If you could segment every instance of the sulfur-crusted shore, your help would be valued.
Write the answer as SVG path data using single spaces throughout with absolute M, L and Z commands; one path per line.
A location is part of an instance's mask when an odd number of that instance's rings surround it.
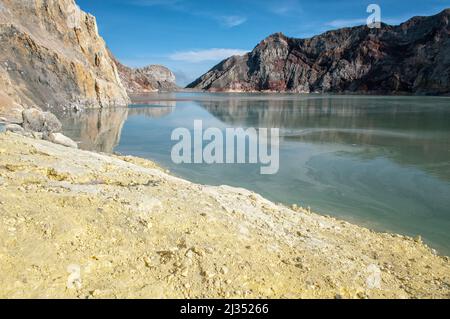
M 294 210 L 269 202 L 258 195 L 243 189 L 197 185 L 167 174 L 149 161 L 128 157 L 115 157 L 73 149 L 8 133 L 1 133 L 0 139 L 0 298 L 168 298 L 227 298 L 236 297 L 259 298 L 450 298 L 450 263 L 447 257 L 440 257 L 419 241 L 397 235 L 377 233 L 351 224 L 298 209 Z

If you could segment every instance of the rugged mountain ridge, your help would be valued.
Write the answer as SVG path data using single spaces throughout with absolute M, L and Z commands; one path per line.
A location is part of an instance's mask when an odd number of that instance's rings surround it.
M 233 56 L 223 61 L 187 87 L 212 91 L 272 91 L 305 93 L 318 92 L 406 93 L 425 94 L 450 94 L 450 31 L 449 27 L 450 9 L 446 9 L 437 15 L 428 17 L 415 17 L 398 26 L 382 25 L 381 29 L 371 29 L 366 26 L 334 30 L 309 39 L 290 38 L 281 33 L 273 34 L 257 45 L 253 51 L 243 56 Z
M 49 110 L 59 110 L 70 107 L 100 107 L 126 105 L 130 102 L 127 93 L 120 80 L 117 69 L 108 52 L 104 41 L 99 34 L 95 17 L 80 10 L 73 0 L 30 0 L 26 1 L 8 0 L 0 0 L 0 39 L 2 44 L 0 48 L 0 115 L 20 122 L 22 109 L 34 106 Z
M 120 78 L 128 93 L 144 93 L 162 91 L 173 91 L 177 90 L 176 77 L 174 73 L 166 67 L 159 65 L 151 65 L 141 68 L 131 68 L 123 64 L 114 57 L 110 51 L 110 53 L 112 58 L 117 66 Z

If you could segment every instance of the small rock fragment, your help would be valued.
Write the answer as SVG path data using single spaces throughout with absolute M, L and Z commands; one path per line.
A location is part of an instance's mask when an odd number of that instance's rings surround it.
M 143 258 L 144 264 L 145 262 L 146 267 L 150 268 L 152 267 L 152 263 L 150 258 L 146 256 L 144 256 Z
M 189 272 L 189 270 L 186 266 L 186 268 L 184 268 L 180 271 L 180 275 L 183 277 L 187 277 Z
M 14 133 L 18 133 L 19 134 L 24 133 L 24 130 L 20 125 L 16 124 L 9 124 L 5 126 L 5 131 Z
M 72 148 L 78 148 L 78 147 L 77 143 L 72 140 L 64 135 L 60 133 L 51 133 L 49 134 L 48 134 L 47 138 L 50 142 Z
M 225 275 L 228 274 L 229 270 L 226 266 L 223 266 L 220 270 L 221 273 Z
M 185 257 L 186 257 L 190 259 L 193 258 L 193 254 L 194 254 L 192 250 L 193 249 L 190 249 L 186 252 Z
M 201 274 L 204 277 L 209 278 L 213 278 L 215 275 L 215 273 L 211 271 L 202 271 Z

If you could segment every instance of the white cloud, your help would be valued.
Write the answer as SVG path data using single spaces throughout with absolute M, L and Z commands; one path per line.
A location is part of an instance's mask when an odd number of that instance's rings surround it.
M 242 16 L 222 16 L 224 17 L 220 17 L 219 20 L 223 26 L 230 28 L 238 26 L 246 22 L 247 20 L 247 18 Z
M 353 26 L 357 25 L 366 24 L 367 20 L 365 19 L 337 19 L 339 20 L 334 20 L 326 23 L 327 26 L 330 26 L 334 28 L 340 28 L 344 27 Z
M 283 16 L 290 15 L 296 15 L 302 12 L 303 11 L 301 6 L 298 0 L 284 0 L 280 1 L 278 0 L 269 7 L 270 11 L 275 14 Z
M 228 28 L 232 28 L 240 25 L 246 22 L 247 20 L 246 16 L 234 15 L 218 15 L 212 12 L 201 9 L 199 10 L 184 0 L 133 0 L 132 4 L 139 6 L 146 7 L 163 7 L 167 9 L 182 12 L 189 15 L 196 16 L 207 19 L 214 20 L 219 23 L 223 26 Z
M 174 53 L 169 56 L 170 59 L 176 61 L 181 61 L 193 63 L 197 63 L 207 61 L 215 61 L 222 60 L 231 56 L 236 55 L 242 55 L 248 52 L 248 50 L 232 49 L 226 49 L 215 48 L 211 49 L 179 52 Z

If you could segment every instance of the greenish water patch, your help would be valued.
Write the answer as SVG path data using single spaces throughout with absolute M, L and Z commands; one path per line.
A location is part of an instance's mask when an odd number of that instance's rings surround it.
M 380 231 L 394 232 L 413 236 L 420 235 L 430 244 L 444 254 L 450 255 L 450 99 L 433 97 L 399 97 L 245 94 L 212 94 L 183 93 L 149 95 L 119 115 L 114 111 L 90 111 L 76 121 L 67 119 L 66 135 L 85 141 L 86 148 L 124 153 L 155 160 L 176 174 L 194 182 L 216 185 L 226 184 L 251 189 L 274 201 L 311 207 L 314 211 L 338 217 Z M 224 129 L 228 127 L 275 127 L 281 129 L 280 154 L 280 169 L 277 175 L 259 175 L 260 165 L 220 165 L 190 164 L 176 165 L 171 161 L 170 152 L 174 143 L 170 138 L 172 130 L 178 127 L 192 128 L 193 120 L 203 119 L 203 126 Z

